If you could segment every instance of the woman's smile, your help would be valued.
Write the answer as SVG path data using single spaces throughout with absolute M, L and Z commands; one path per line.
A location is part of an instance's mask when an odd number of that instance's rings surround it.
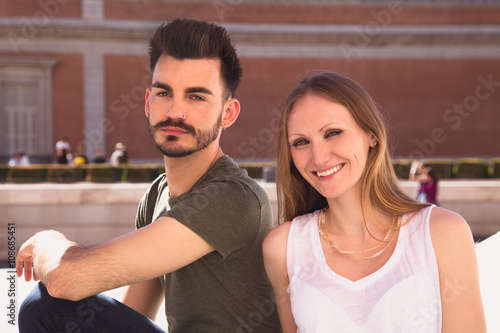
M 342 164 L 337 165 L 329 169 L 321 171 L 314 171 L 313 173 L 320 178 L 324 178 L 332 175 L 335 174 L 342 169 L 345 164 L 346 163 L 342 163 Z

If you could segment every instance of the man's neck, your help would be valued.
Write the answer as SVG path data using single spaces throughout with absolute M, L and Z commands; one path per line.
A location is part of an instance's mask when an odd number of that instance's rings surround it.
M 170 197 L 176 197 L 186 192 L 194 185 L 223 154 L 222 150 L 217 144 L 206 148 L 191 155 L 185 157 L 173 158 L 164 156 L 166 178 L 168 185 Z

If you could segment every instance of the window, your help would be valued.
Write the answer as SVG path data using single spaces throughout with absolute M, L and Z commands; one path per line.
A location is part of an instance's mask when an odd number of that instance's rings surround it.
M 28 154 L 33 162 L 47 162 L 51 160 L 53 154 L 52 125 L 52 68 L 56 63 L 54 59 L 36 58 L 0 58 L 0 155 L 4 161 L 18 151 L 22 151 Z

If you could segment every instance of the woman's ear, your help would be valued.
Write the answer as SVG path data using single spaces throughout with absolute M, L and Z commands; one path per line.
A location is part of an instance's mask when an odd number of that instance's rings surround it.
M 369 153 L 375 148 L 378 146 L 378 141 L 374 135 L 372 134 L 370 139 L 369 146 Z
M 374 148 L 378 145 L 378 141 L 376 137 L 372 134 L 370 140 L 370 148 Z

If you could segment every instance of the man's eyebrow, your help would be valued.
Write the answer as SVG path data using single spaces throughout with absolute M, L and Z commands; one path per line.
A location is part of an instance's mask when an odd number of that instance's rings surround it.
M 213 92 L 208 89 L 203 87 L 192 87 L 190 88 L 186 88 L 185 91 L 186 94 L 193 93 L 202 93 L 207 94 L 213 96 Z
M 152 87 L 157 88 L 163 89 L 169 91 L 173 91 L 173 89 L 167 84 L 159 82 L 154 82 L 152 85 Z
M 185 90 L 185 94 L 196 93 L 202 93 L 207 94 L 213 96 L 213 95 L 212 91 L 204 87 L 200 86 L 198 87 L 194 87 L 186 88 Z M 165 83 L 159 82 L 154 82 L 152 85 L 153 88 L 157 88 L 166 90 L 172 92 L 173 90 L 171 86 Z

